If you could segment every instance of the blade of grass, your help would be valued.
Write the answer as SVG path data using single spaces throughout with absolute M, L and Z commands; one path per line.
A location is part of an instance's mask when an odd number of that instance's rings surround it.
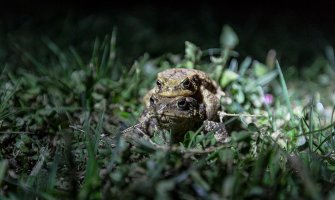
M 246 57 L 240 65 L 240 69 L 239 71 L 240 77 L 244 77 L 245 73 L 249 67 L 250 67 L 252 62 L 252 58 L 250 57 Z
M 335 149 L 335 135 L 334 134 L 335 130 L 335 126 L 334 124 L 333 131 L 333 132 L 331 140 L 332 148 Z M 335 112 L 335 106 L 334 104 L 332 111 L 330 124 L 334 123 L 333 120 L 333 119 Z
M 117 31 L 117 27 L 114 27 L 112 33 L 112 35 L 110 39 L 110 50 L 109 59 L 108 66 L 110 66 L 115 62 L 116 56 L 116 45 Z
M 335 73 L 335 56 L 333 47 L 329 45 L 329 46 L 326 47 L 325 52 L 327 58 L 330 63 L 330 66 L 331 64 L 333 70 L 331 71 Z
M 0 186 L 1 186 L 2 181 L 5 175 L 5 173 L 7 170 L 8 165 L 8 161 L 7 160 L 3 160 L 1 161 L 0 162 Z
M 56 184 L 57 172 L 58 165 L 60 157 L 59 153 L 57 152 L 59 151 L 57 148 L 55 157 L 52 163 L 52 165 L 48 176 L 48 180 L 47 185 L 48 183 L 48 188 L 46 188 L 50 191 L 52 191 L 54 188 Z
M 34 57 L 20 46 L 17 44 L 15 44 L 13 45 L 16 51 L 23 56 L 26 60 L 30 61 L 33 65 L 34 66 L 35 66 L 37 71 L 43 74 L 45 73 L 48 68 L 40 62 Z
M 97 69 L 99 66 L 100 65 L 98 57 L 100 42 L 99 38 L 96 38 L 94 42 L 94 45 L 92 54 L 91 59 L 91 64 L 92 62 L 94 69 L 95 67 L 95 71 L 98 71 L 98 69 Z
M 71 53 L 74 57 L 79 67 L 82 69 L 85 67 L 84 63 L 82 59 L 76 50 L 76 49 L 72 46 L 69 47 Z
M 98 72 L 98 78 L 107 73 L 107 70 L 109 59 L 111 48 L 111 42 L 110 44 L 111 37 L 108 35 L 106 35 L 104 40 L 102 44 L 102 55 Z
M 291 105 L 289 96 L 287 87 L 285 79 L 280 66 L 278 60 L 276 60 L 276 68 L 279 74 L 279 76 L 281 84 L 283 91 L 284 97 L 286 104 L 287 107 L 290 113 L 291 119 L 294 117 L 293 112 Z M 291 120 L 291 124 L 292 124 L 292 120 Z
M 68 58 L 65 54 L 58 46 L 58 45 L 53 42 L 50 38 L 45 37 L 41 39 L 45 44 L 51 51 L 56 56 L 57 56 L 59 63 L 63 69 L 66 69 L 67 65 L 68 67 L 67 63 L 69 63 Z
M 85 137 L 86 143 L 85 141 L 88 157 L 88 159 L 86 165 L 86 169 L 84 182 L 81 187 L 79 193 L 79 199 L 86 199 L 91 197 L 91 198 L 96 195 L 96 191 L 95 191 L 98 185 L 100 184 L 99 169 L 96 157 L 97 152 L 97 148 L 99 140 L 100 131 L 97 129 L 101 129 L 102 125 L 98 126 L 98 128 L 92 132 L 91 130 L 91 126 L 88 117 L 86 117 L 84 124 Z M 103 114 L 100 119 L 100 123 L 102 124 Z M 95 137 L 91 135 L 94 131 L 95 133 Z
M 313 116 L 314 118 L 313 113 L 314 113 L 313 106 L 310 106 L 309 115 L 309 130 L 312 131 L 314 130 L 313 121 Z M 312 153 L 313 150 L 313 138 L 314 134 L 309 134 L 309 148 Z M 314 98 L 312 101 L 312 105 L 314 105 Z

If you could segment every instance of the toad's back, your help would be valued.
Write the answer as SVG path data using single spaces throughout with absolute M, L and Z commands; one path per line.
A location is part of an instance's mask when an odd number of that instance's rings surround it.
M 191 77 L 195 75 L 196 75 L 201 79 L 205 80 L 209 79 L 208 75 L 204 72 L 199 70 L 194 69 L 178 68 L 170 68 L 172 69 L 168 69 L 159 73 L 158 72 L 158 77 L 163 77 L 165 78 L 178 80 L 181 79 L 188 77 L 190 78 Z

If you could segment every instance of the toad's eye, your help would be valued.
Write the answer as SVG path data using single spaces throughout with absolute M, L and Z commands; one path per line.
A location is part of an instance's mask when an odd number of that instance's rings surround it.
M 188 80 L 190 79 L 185 79 L 182 83 L 183 87 L 187 89 L 190 88 L 191 84 L 192 83 Z
M 181 109 L 187 109 L 188 105 L 187 101 L 185 100 L 187 99 L 182 99 L 177 102 L 177 107 Z
M 162 84 L 158 79 L 156 82 L 157 87 L 160 89 L 162 88 Z

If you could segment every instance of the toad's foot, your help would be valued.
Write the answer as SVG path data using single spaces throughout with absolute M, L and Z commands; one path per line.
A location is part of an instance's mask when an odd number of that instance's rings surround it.
M 150 139 L 148 135 L 146 133 L 144 123 L 139 123 L 126 129 L 122 131 L 122 136 L 127 140 L 138 140 L 142 139 L 144 140 L 148 140 Z
M 228 132 L 226 130 L 224 123 L 220 122 L 218 122 L 206 120 L 205 122 L 204 120 L 204 128 L 206 132 L 214 132 L 214 136 L 217 142 L 221 143 L 225 143 L 228 142 L 229 137 L 228 136 Z

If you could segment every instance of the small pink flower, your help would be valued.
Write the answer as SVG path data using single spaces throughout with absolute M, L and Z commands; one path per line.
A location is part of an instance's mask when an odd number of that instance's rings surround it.
M 264 103 L 268 105 L 271 105 L 272 104 L 274 99 L 272 94 L 265 94 L 264 99 Z

